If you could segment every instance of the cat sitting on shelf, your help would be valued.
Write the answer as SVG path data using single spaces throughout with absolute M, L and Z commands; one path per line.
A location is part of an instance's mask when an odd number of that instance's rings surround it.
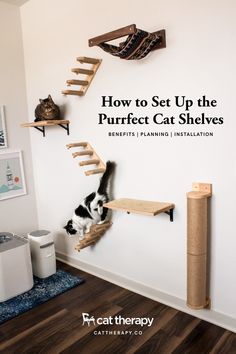
M 60 111 L 59 107 L 55 104 L 50 94 L 48 97 L 44 99 L 39 99 L 39 103 L 40 102 L 37 106 L 35 110 L 35 122 L 47 120 L 59 120 L 60 118 Z
M 101 224 L 105 222 L 108 210 L 108 209 L 102 206 L 109 201 L 108 193 L 108 189 L 109 183 L 115 167 L 115 163 L 107 160 L 106 166 L 106 170 L 101 178 L 100 183 L 97 192 L 90 193 L 74 211 L 72 218 L 67 223 L 65 227 L 64 227 L 69 235 L 74 235 L 78 233 L 81 239 L 84 237 L 84 233 L 89 233 L 91 226 L 95 224 Z

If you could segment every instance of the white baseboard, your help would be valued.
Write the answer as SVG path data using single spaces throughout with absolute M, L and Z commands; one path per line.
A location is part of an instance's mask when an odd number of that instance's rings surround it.
M 214 324 L 236 333 L 236 319 L 227 315 L 211 310 L 207 309 L 197 310 L 193 310 L 187 307 L 185 300 L 176 297 L 162 292 L 158 290 L 136 281 L 125 277 L 121 275 L 105 270 L 94 265 L 89 264 L 81 261 L 75 258 L 60 252 L 56 252 L 57 256 L 57 259 L 71 266 L 82 270 L 95 276 L 103 279 L 124 288 L 139 294 L 176 309 L 189 314 L 196 317 Z

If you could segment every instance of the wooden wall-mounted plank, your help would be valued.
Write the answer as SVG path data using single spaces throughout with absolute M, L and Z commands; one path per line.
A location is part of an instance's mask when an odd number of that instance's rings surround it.
M 131 24 L 133 25 L 126 26 L 116 30 L 103 34 L 93 38 L 89 39 L 89 46 L 91 47 L 97 45 L 98 45 L 101 43 L 109 41 L 135 33 L 136 29 L 136 25 L 135 24 Z

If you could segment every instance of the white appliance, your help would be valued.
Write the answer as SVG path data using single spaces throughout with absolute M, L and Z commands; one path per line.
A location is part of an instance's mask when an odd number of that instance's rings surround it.
M 33 287 L 33 280 L 31 260 L 30 253 L 29 242 L 25 239 L 7 232 L 0 232 L 0 302 L 5 301 L 29 290 Z
M 55 250 L 53 236 L 49 231 L 45 230 L 36 230 L 38 231 L 33 231 L 28 234 L 28 237 L 30 244 L 33 272 L 34 275 L 40 278 L 45 278 L 55 273 L 56 273 L 56 263 Z

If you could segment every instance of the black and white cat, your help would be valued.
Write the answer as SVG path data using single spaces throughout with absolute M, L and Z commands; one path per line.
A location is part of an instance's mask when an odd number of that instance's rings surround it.
M 106 218 L 108 210 L 107 208 L 103 207 L 103 204 L 109 201 L 108 193 L 108 189 L 110 178 L 112 175 L 115 167 L 115 163 L 107 160 L 106 166 L 106 170 L 101 178 L 100 183 L 97 192 L 90 193 L 74 211 L 72 218 L 67 223 L 64 227 L 69 235 L 74 235 L 78 233 L 81 238 L 84 238 L 84 233 L 88 233 L 90 231 L 90 227 L 95 224 L 100 224 L 104 222 Z

